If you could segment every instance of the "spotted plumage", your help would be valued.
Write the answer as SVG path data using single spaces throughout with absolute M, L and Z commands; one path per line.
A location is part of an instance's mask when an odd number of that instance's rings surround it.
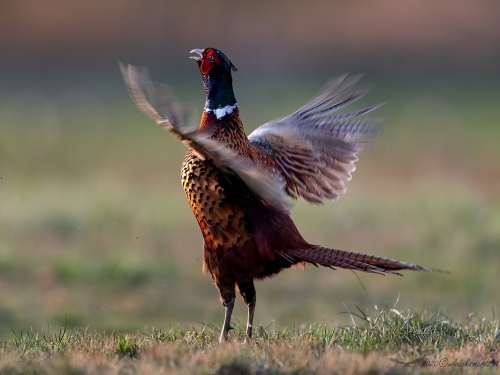
M 350 180 L 358 153 L 364 145 L 379 133 L 380 122 L 362 117 L 379 106 L 342 114 L 336 112 L 367 94 L 367 89 L 353 89 L 360 77 L 340 77 L 328 83 L 322 91 L 304 106 L 287 117 L 264 124 L 247 137 L 242 124 L 232 85 L 232 72 L 237 69 L 222 52 L 213 48 L 192 50 L 201 72 L 206 96 L 205 110 L 198 128 L 190 128 L 185 124 L 184 109 L 172 100 L 172 94 L 168 86 L 151 83 L 146 69 L 120 65 L 130 95 L 140 110 L 183 142 L 188 148 L 181 170 L 181 180 L 188 201 L 204 237 L 204 270 L 210 274 L 219 292 L 226 313 L 219 340 L 227 339 L 237 289 L 248 306 L 247 339 L 251 339 L 256 297 L 254 280 L 266 278 L 294 265 L 312 264 L 375 273 L 388 273 L 399 274 L 397 270 L 436 271 L 431 269 L 393 259 L 328 248 L 308 243 L 300 234 L 290 216 L 290 200 L 301 198 L 313 203 L 320 203 L 325 199 L 336 200 L 339 192 L 346 192 L 345 182 Z
M 215 249 L 219 246 L 244 246 L 245 242 L 249 240 L 247 233 L 244 216 L 240 209 L 235 205 L 231 205 L 227 200 L 227 196 L 224 194 L 225 190 L 220 184 L 224 185 L 223 176 L 211 162 L 201 159 L 197 154 L 190 150 L 186 155 L 181 170 L 181 181 L 189 203 L 202 231 L 206 244 L 211 248 Z

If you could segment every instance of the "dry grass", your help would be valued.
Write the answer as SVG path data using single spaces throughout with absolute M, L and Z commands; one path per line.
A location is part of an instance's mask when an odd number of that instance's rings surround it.
M 305 238 L 316 243 L 397 258 L 451 271 L 452 275 L 406 273 L 404 277 L 360 275 L 368 297 L 352 272 L 321 269 L 291 270 L 257 285 L 256 324 L 275 328 L 259 329 L 252 345 L 241 345 L 241 328 L 231 334 L 240 337 L 221 347 L 213 342 L 218 330 L 198 323 L 220 324 L 223 312 L 210 278 L 201 274 L 201 236 L 184 197 L 177 176 L 185 148 L 145 120 L 122 93 L 124 102 L 102 101 L 99 108 L 111 108 L 105 117 L 86 101 L 84 110 L 72 111 L 65 100 L 18 95 L 3 106 L 0 119 L 0 331 L 0 373 L 10 374 L 229 373 L 235 374 L 334 373 L 408 373 L 413 371 L 391 362 L 388 357 L 408 361 L 416 358 L 489 360 L 498 357 L 498 280 L 500 221 L 498 157 L 499 114 L 495 111 L 497 90 L 464 88 L 443 102 L 422 93 L 409 102 L 398 98 L 399 83 L 381 97 L 392 102 L 392 121 L 383 137 L 362 153 L 347 195 L 337 203 L 319 207 L 299 203 L 292 215 Z M 377 306 L 394 305 L 399 294 L 398 311 L 424 309 L 450 323 L 436 323 L 431 313 L 418 313 L 405 324 L 411 314 L 378 325 L 363 318 L 354 326 L 345 308 L 366 313 Z M 257 124 L 295 109 L 305 98 L 295 98 L 278 109 L 265 105 L 265 96 L 251 117 L 247 109 L 244 123 Z M 233 322 L 246 318 L 245 306 L 237 300 Z M 71 121 L 74 126 L 49 126 L 54 107 L 62 123 Z M 492 373 L 490 369 L 449 368 L 453 371 Z M 420 373 L 435 372 L 439 369 L 417 368 Z M 46 328 L 66 325 L 66 332 Z M 149 325 L 162 329 L 147 331 Z M 485 323 L 473 318 L 486 317 Z
M 82 329 L 67 330 L 61 327 L 56 334 L 28 332 L 19 332 L 1 346 L 0 374 L 32 373 L 49 374 L 71 373 L 84 374 L 164 374 L 337 374 L 408 373 L 411 369 L 424 373 L 433 373 L 444 369 L 452 372 L 467 373 L 486 373 L 497 370 L 500 357 L 500 332 L 498 320 L 489 322 L 472 320 L 466 325 L 457 324 L 441 316 L 432 316 L 427 313 L 402 313 L 394 309 L 386 309 L 371 316 L 360 311 L 353 315 L 353 325 L 338 327 L 323 323 L 297 329 L 273 329 L 257 327 L 255 338 L 250 344 L 243 344 L 244 329 L 238 325 L 232 332 L 230 342 L 217 344 L 218 329 L 210 326 L 171 329 L 165 332 L 155 329 L 133 335 L 111 334 L 101 334 Z M 420 359 L 408 369 L 396 361 L 409 362 Z
M 490 363 L 492 356 L 498 357 L 498 352 L 490 353 L 480 346 L 469 346 L 460 350 L 445 350 L 434 356 L 426 357 L 431 361 L 440 361 L 441 365 L 426 368 L 416 364 L 406 368 L 392 362 L 389 358 L 397 358 L 407 362 L 419 357 L 410 355 L 406 357 L 400 353 L 374 352 L 363 354 L 346 351 L 341 348 L 331 347 L 319 351 L 305 345 L 281 344 L 277 345 L 245 346 L 240 343 L 230 343 L 200 351 L 188 350 L 183 343 L 177 344 L 154 344 L 143 350 L 138 358 L 121 357 L 117 355 L 104 355 L 100 353 L 88 354 L 80 352 L 66 352 L 53 356 L 42 356 L 26 360 L 20 359 L 11 353 L 3 358 L 2 374 L 170 374 L 174 375 L 195 374 L 225 374 L 229 375 L 276 374 L 382 374 L 439 373 L 444 371 L 463 374 L 494 373 L 497 367 Z M 453 364 L 455 360 L 459 363 L 468 359 L 484 367 L 472 367 L 472 364 L 460 367 L 444 366 L 448 363 Z

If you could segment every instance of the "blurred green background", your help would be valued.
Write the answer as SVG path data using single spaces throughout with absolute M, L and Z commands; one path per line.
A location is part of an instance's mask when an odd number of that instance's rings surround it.
M 41 330 L 65 323 L 101 330 L 136 331 L 202 322 L 220 325 L 224 314 L 210 277 L 201 273 L 202 237 L 182 191 L 178 173 L 186 148 L 142 115 L 127 96 L 118 68 L 118 60 L 150 68 L 154 80 L 171 84 L 182 102 L 191 103 L 197 112 L 192 121 L 197 122 L 205 101 L 197 65 L 188 58 L 190 49 L 212 46 L 223 50 L 240 70 L 234 74 L 235 91 L 247 132 L 273 118 L 286 115 L 307 101 L 333 75 L 365 72 L 364 82 L 377 84 L 360 105 L 387 102 L 375 115 L 387 119 L 386 132 L 362 153 L 347 193 L 338 202 L 316 207 L 299 202 L 292 214 L 305 239 L 322 245 L 382 255 L 451 271 L 451 275 L 405 273 L 404 277 L 358 274 L 369 295 L 350 271 L 325 269 L 289 270 L 275 278 L 257 284 L 256 324 L 284 327 L 326 320 L 342 325 L 350 320 L 338 312 L 394 305 L 399 295 L 398 309 L 439 311 L 461 321 L 471 312 L 489 319 L 500 314 L 499 274 L 500 256 L 500 71 L 500 3 L 492 1 L 435 0 L 327 1 L 104 1 L 1 1 L 0 7 L 0 340 L 21 329 Z M 234 316 L 244 323 L 246 308 L 239 298 Z

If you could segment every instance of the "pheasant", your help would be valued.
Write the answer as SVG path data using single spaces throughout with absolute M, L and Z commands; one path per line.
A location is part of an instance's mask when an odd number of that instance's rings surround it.
M 219 341 L 227 340 L 237 288 L 248 308 L 246 339 L 251 340 L 256 298 L 254 281 L 270 277 L 292 266 L 309 264 L 374 273 L 399 274 L 397 270 L 440 271 L 388 258 L 335 249 L 311 244 L 302 237 L 290 216 L 291 201 L 300 197 L 315 204 L 338 198 L 338 192 L 346 192 L 345 182 L 351 179 L 358 153 L 368 141 L 380 132 L 380 121 L 360 117 L 379 107 L 375 106 L 343 114 L 335 112 L 366 95 L 367 89 L 352 89 L 361 76 L 337 78 L 328 83 L 322 91 L 304 106 L 287 117 L 269 122 L 259 127 L 247 137 L 244 130 L 232 85 L 232 72 L 237 70 L 224 53 L 214 48 L 191 50 L 201 73 L 206 97 L 206 101 L 199 128 L 186 126 L 184 107 L 173 101 L 173 94 L 168 86 L 151 82 L 147 69 L 119 63 L 130 96 L 141 111 L 183 142 L 188 148 L 181 170 L 181 180 L 188 201 L 199 225 L 204 239 L 203 270 L 211 275 L 226 311 Z

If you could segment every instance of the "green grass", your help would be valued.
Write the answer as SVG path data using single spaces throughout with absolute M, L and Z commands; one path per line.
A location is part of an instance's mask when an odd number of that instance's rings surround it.
M 124 334 L 114 332 L 110 334 L 100 333 L 81 328 L 68 329 L 64 326 L 53 333 L 28 331 L 14 332 L 14 336 L 0 346 L 0 374 L 41 373 L 45 374 L 70 373 L 130 374 L 135 373 L 206 374 L 312 374 L 407 373 L 401 364 L 394 364 L 391 359 L 408 362 L 421 357 L 422 362 L 411 365 L 423 373 L 432 373 L 436 369 L 424 367 L 439 360 L 440 368 L 462 373 L 477 373 L 478 369 L 464 366 L 453 369 L 445 364 L 461 360 L 484 364 L 480 371 L 485 373 L 498 368 L 491 360 L 499 361 L 500 351 L 500 328 L 498 319 L 488 321 L 470 318 L 468 324 L 459 324 L 445 316 L 439 315 L 434 316 L 426 312 L 401 312 L 394 308 L 387 307 L 381 311 L 368 312 L 359 309 L 348 314 L 352 317 L 352 325 L 336 326 L 326 322 L 285 329 L 261 326 L 256 328 L 254 340 L 248 344 L 243 343 L 245 332 L 243 325 L 235 324 L 228 343 L 217 344 L 219 329 L 211 325 L 179 326 L 166 330 L 151 328 L 142 333 Z
M 366 99 L 369 104 L 390 100 L 379 115 L 391 118 L 383 135 L 361 154 L 347 194 L 337 202 L 315 207 L 299 201 L 292 216 L 303 236 L 312 243 L 391 257 L 449 271 L 452 275 L 405 273 L 404 277 L 358 274 L 363 287 L 351 271 L 322 269 L 288 270 L 274 278 L 257 283 L 256 340 L 248 347 L 234 342 L 221 348 L 213 342 L 224 314 L 210 277 L 201 273 L 202 239 L 179 183 L 179 171 L 185 147 L 142 116 L 127 97 L 122 87 L 111 95 L 90 100 L 83 86 L 82 104 L 62 95 L 40 95 L 25 91 L 9 93 L 0 105 L 0 339 L 3 343 L 1 360 L 3 373 L 35 372 L 41 362 L 46 373 L 148 372 L 147 366 L 192 374 L 197 362 L 205 372 L 230 373 L 235 365 L 240 373 L 285 372 L 347 373 L 406 371 L 385 359 L 389 356 L 411 360 L 416 355 L 489 358 L 489 349 L 498 352 L 496 312 L 500 311 L 500 296 L 497 285 L 500 260 L 500 177 L 498 173 L 500 118 L 496 105 L 499 91 L 490 84 L 466 83 L 452 91 L 439 81 L 430 92 L 422 86 L 381 82 Z M 252 96 L 260 86 L 256 84 L 238 93 L 246 129 L 292 111 L 317 89 L 292 81 L 270 83 L 272 92 Z M 399 295 L 398 311 L 427 311 L 399 316 L 388 310 L 379 317 L 373 306 L 393 306 Z M 233 321 L 246 321 L 246 307 L 238 298 Z M 354 325 L 345 305 L 360 316 Z M 355 307 L 372 312 L 369 322 Z M 239 325 L 232 334 L 235 340 L 242 332 Z M 179 92 L 182 101 L 191 101 L 185 93 Z M 181 355 L 190 355 L 184 364 Z M 485 323 L 474 319 L 485 316 Z M 279 92 L 277 102 L 270 101 Z

